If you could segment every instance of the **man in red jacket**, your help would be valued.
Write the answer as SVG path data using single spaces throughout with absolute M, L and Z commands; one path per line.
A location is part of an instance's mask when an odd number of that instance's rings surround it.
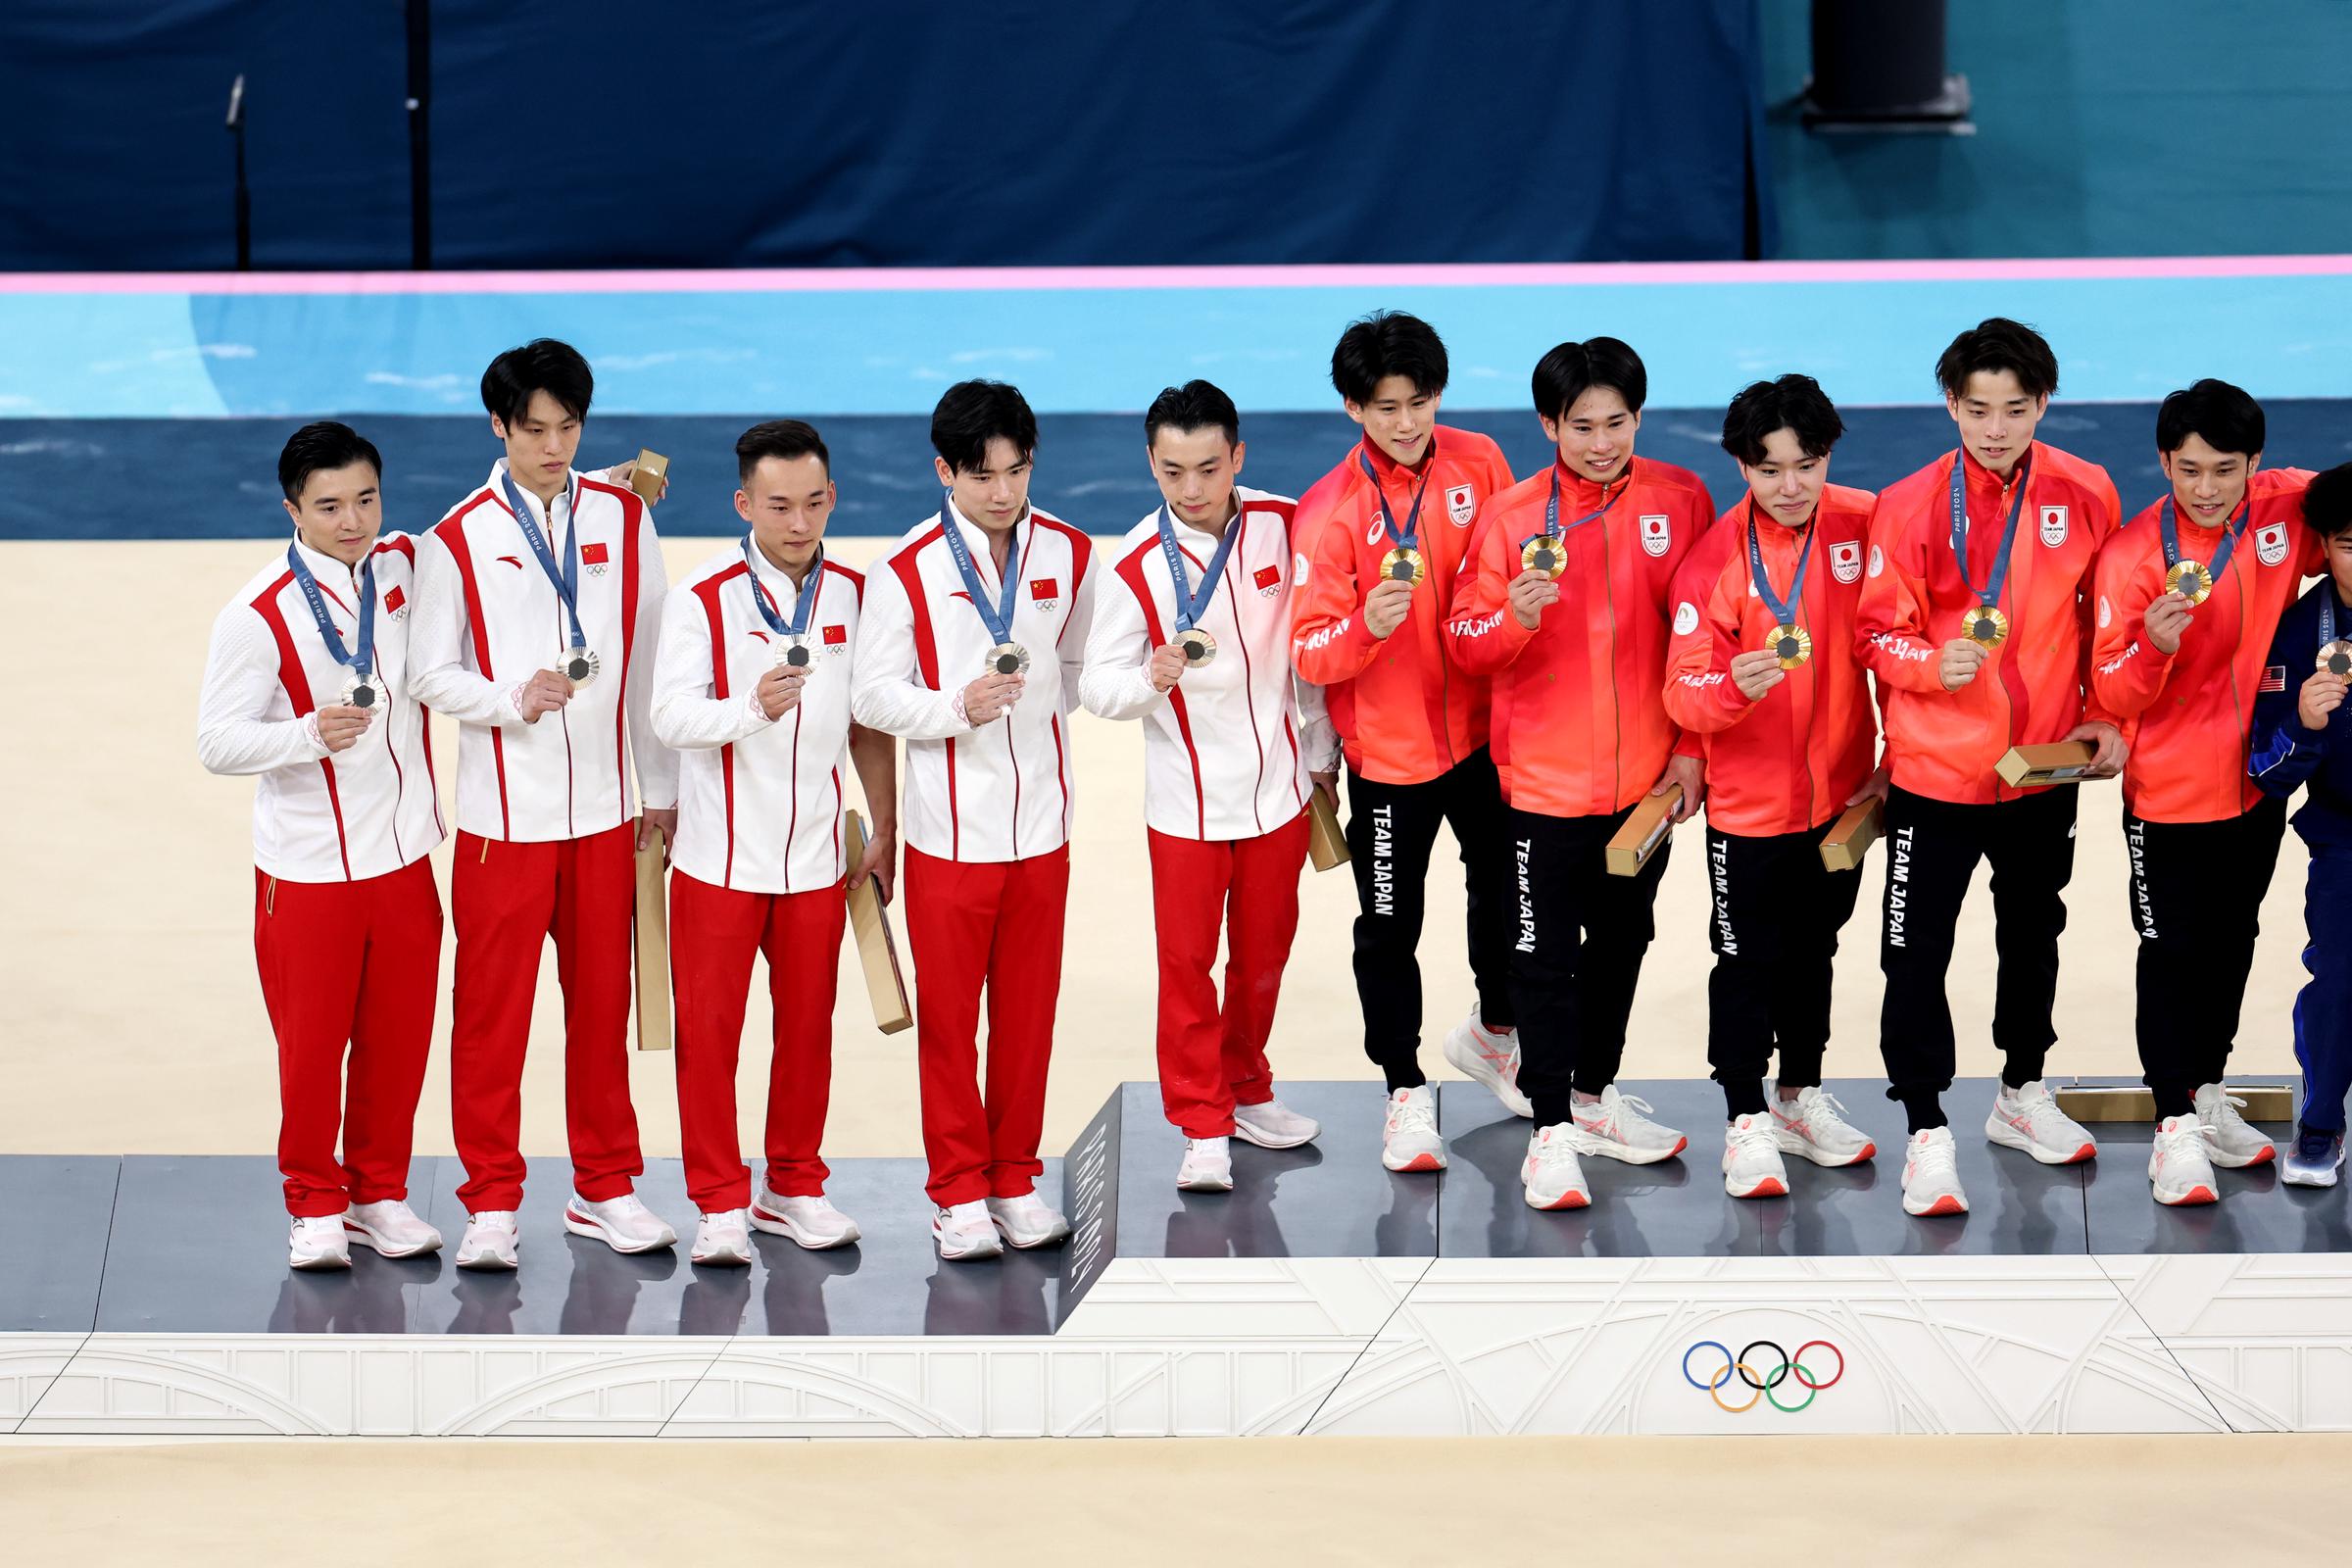
M 2237 386 L 2209 378 L 2166 397 L 2157 416 L 2157 445 L 2170 491 L 2112 538 L 2099 557 L 2094 694 L 2123 720 L 2132 751 L 2123 777 L 2132 913 L 2138 936 L 2136 1040 L 2159 1124 L 2149 1166 L 2155 1200 L 2171 1205 L 2212 1202 L 2220 1194 L 2213 1170 L 2271 1162 L 2274 1145 L 2243 1120 L 2222 1082 L 2251 965 L 2261 902 L 2270 885 L 2285 823 L 2285 801 L 2265 795 L 2248 776 L 2249 734 L 2271 642 L 2305 574 L 2319 568 L 2318 545 L 2301 520 L 2307 470 L 2261 468 L 2267 422 L 2260 405 Z
M 1669 718 L 1704 741 L 1708 791 L 1706 844 L 1711 896 L 1708 1056 L 1727 1104 L 1725 1187 L 1734 1198 L 1781 1197 L 1789 1190 L 1784 1152 L 1826 1166 L 1847 1166 L 1874 1156 L 1874 1142 L 1842 1119 L 1839 1103 L 1821 1087 L 1838 934 L 1854 910 L 1861 874 L 1825 868 L 1820 844 L 1846 807 L 1886 792 L 1886 774 L 1872 772 L 1877 727 L 1866 672 L 1853 645 L 1873 495 L 1828 483 L 1832 449 L 1844 428 L 1836 409 L 1812 377 L 1791 374 L 1746 387 L 1728 407 L 1721 444 L 1737 463 L 1748 493 L 1695 546 L 1680 570 L 1664 702 Z M 1763 1081 L 1777 1043 L 1781 1065 L 1769 1108 Z
M 1963 1213 L 1967 1206 L 1940 1097 L 1955 1075 L 1955 1042 L 1945 984 L 1959 912 L 1978 861 L 1991 860 L 1998 975 L 1992 1034 L 2006 1060 L 1985 1135 L 2043 1163 L 2072 1163 L 2096 1154 L 2090 1136 L 2062 1112 L 2042 1080 L 2074 854 L 2077 802 L 2073 786 L 2015 789 L 2000 781 L 1994 764 L 2013 746 L 2081 739 L 2096 745 L 2092 777 L 2120 772 L 2128 748 L 2114 719 L 2086 692 L 2093 558 L 2118 521 L 2117 491 L 2104 469 L 2033 439 L 2059 377 L 2053 351 L 2031 327 L 1997 317 L 1960 334 L 1938 360 L 1936 371 L 1962 445 L 1883 492 L 1875 509 L 1857 636 L 1882 697 L 1889 763 L 1882 1039 L 1892 1098 L 1904 1103 L 1909 1128 L 1902 1201 L 1912 1215 Z
M 1388 1081 L 1383 1161 L 1391 1171 L 1436 1171 L 1446 1163 L 1433 1097 L 1418 1060 L 1423 1003 L 1416 954 L 1429 858 L 1441 822 L 1452 828 L 1466 868 L 1470 962 L 1477 981 L 1477 1006 L 1445 1042 L 1446 1058 L 1488 1086 L 1516 1113 L 1527 1114 L 1514 1084 L 1518 1051 L 1506 975 L 1513 929 L 1495 768 L 1489 756 L 1487 683 L 1448 666 L 1439 631 L 1481 502 L 1512 482 L 1500 450 L 1490 437 L 1436 423 L 1449 368 L 1443 342 L 1423 320 L 1383 312 L 1349 325 L 1333 353 L 1332 378 L 1348 415 L 1365 432 L 1361 444 L 1299 499 L 1295 518 L 1291 654 L 1300 679 L 1321 686 L 1348 766 L 1348 840 L 1360 909 L 1354 928 L 1354 971 L 1365 1023 L 1365 1050 Z
M 1517 882 L 1518 919 L 1508 971 L 1523 1052 L 1519 1080 L 1536 1123 L 1521 1174 L 1528 1205 L 1548 1209 L 1583 1207 L 1591 1200 L 1580 1152 L 1645 1164 L 1679 1154 L 1688 1139 L 1646 1117 L 1647 1104 L 1614 1086 L 1641 963 L 1653 933 L 1653 899 L 1669 852 L 1662 846 L 1633 879 L 1606 874 L 1604 847 L 1643 796 L 1681 786 L 1676 821 L 1696 811 L 1702 793 L 1699 750 L 1667 719 L 1662 700 L 1673 573 L 1716 514 L 1704 485 L 1687 470 L 1633 455 L 1647 384 L 1642 360 L 1619 339 L 1558 344 L 1539 362 L 1531 382 L 1536 410 L 1555 456 L 1547 470 L 1499 494 L 1482 511 L 1474 543 L 1475 571 L 1464 574 L 1445 628 L 1449 655 L 1470 677 L 1493 680 L 1493 741 Z

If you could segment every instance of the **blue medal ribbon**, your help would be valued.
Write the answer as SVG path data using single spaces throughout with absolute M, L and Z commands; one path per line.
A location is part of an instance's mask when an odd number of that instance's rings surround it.
M 547 538 L 543 535 L 523 496 L 509 471 L 502 471 L 500 477 L 515 520 L 565 610 L 570 629 L 570 649 L 583 652 L 587 647 L 577 608 L 577 584 L 579 554 L 576 481 L 565 493 L 567 520 L 565 558 L 560 570 Z M 553 525 L 553 510 L 550 506 L 550 529 Z
M 2211 560 L 2205 568 L 2210 581 L 2217 585 L 2232 555 L 2236 542 L 2250 522 L 2251 496 L 2250 489 L 2234 521 L 2226 523 Z M 2167 494 L 2160 512 L 2160 529 L 2164 558 L 2168 570 L 2181 561 L 2173 496 Z
M 1176 539 L 1169 508 L 1163 503 L 1156 519 L 1158 536 L 1172 579 L 1174 602 L 1174 629 L 1179 633 L 1194 628 L 1212 600 L 1244 519 L 1237 501 L 1236 513 L 1216 546 L 1198 590 L 1189 587 L 1185 569 L 1185 558 Z
M 2337 595 L 2334 584 L 2330 581 L 2324 585 L 2320 610 L 2319 633 L 2320 647 L 2324 650 L 2336 641 L 2334 612 Z
M 953 507 L 952 495 L 944 496 L 942 511 L 943 532 L 959 574 L 965 585 L 971 603 L 998 646 L 1010 644 L 1017 585 L 1021 575 L 1018 522 L 1015 526 L 1013 544 L 1002 581 L 1000 601 L 993 606 L 985 600 L 985 591 Z
M 1631 471 L 1618 485 L 1615 492 L 1607 496 L 1600 508 L 1562 527 L 1559 521 L 1560 504 L 1560 466 L 1556 461 L 1551 469 L 1549 493 L 1546 503 L 1543 537 L 1555 540 L 1563 538 L 1566 533 L 1602 518 L 1630 488 Z
M 1970 573 L 1967 552 L 1971 529 L 1966 504 L 1964 469 L 1967 462 L 1966 453 L 1955 453 L 1950 477 L 1951 546 L 1962 579 L 1985 610 L 1996 608 L 2005 582 L 2030 475 L 2030 457 L 2021 459 L 2013 480 L 2013 492 L 2001 541 L 1986 586 L 1979 589 Z
M 1801 610 L 1805 580 L 1809 569 L 1811 552 L 1818 532 L 1818 515 L 1808 521 L 1788 600 L 1784 602 L 1775 592 L 1762 557 L 1752 495 L 1748 503 L 1747 547 L 1753 586 L 1778 626 L 1797 624 L 1793 610 Z
M 303 559 L 297 544 L 289 543 L 286 560 L 301 589 L 322 639 L 337 663 L 351 668 L 363 681 L 368 678 L 374 668 L 374 620 L 376 600 L 371 550 L 359 578 L 358 644 L 356 652 L 347 650 L 328 613 L 320 588 Z
M 1393 545 L 1399 550 L 1417 550 L 1417 520 L 1434 468 L 1434 462 L 1423 475 L 1402 529 L 1398 529 L 1368 455 L 1359 450 L 1358 456 L 1359 464 L 1374 492 L 1384 527 Z M 1434 445 L 1430 457 L 1434 460 Z
M 744 557 L 758 611 L 772 634 L 794 645 L 804 640 L 823 570 L 823 557 L 821 544 L 796 598 L 793 613 L 789 621 L 781 614 L 760 579 L 754 557 L 751 537 L 747 535 L 742 542 Z

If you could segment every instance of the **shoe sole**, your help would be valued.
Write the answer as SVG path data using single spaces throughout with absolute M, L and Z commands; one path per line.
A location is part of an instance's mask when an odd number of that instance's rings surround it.
M 365 1246 L 382 1257 L 396 1259 L 430 1253 L 438 1250 L 444 1245 L 443 1240 L 437 1235 L 428 1241 L 405 1248 L 397 1248 L 383 1242 L 375 1233 L 347 1219 L 344 1226 L 347 1243 Z
M 747 1221 L 751 1229 L 760 1233 L 785 1238 L 806 1250 L 829 1250 L 848 1246 L 858 1241 L 862 1233 L 854 1224 L 839 1238 L 826 1238 L 805 1235 L 787 1217 L 769 1213 L 755 1203 L 749 1206 Z
M 1914 1207 L 1906 1198 L 1903 1205 L 1906 1213 L 1916 1217 L 1941 1217 L 1966 1214 L 1968 1210 L 1965 1200 L 1949 1195 L 1941 1195 L 1924 1208 Z
M 1503 1082 L 1499 1071 L 1487 1062 L 1474 1046 L 1465 1046 L 1457 1051 L 1458 1035 L 1449 1034 L 1442 1045 L 1442 1054 L 1447 1062 L 1467 1077 L 1487 1088 L 1509 1112 L 1518 1117 L 1532 1119 L 1532 1104 L 1525 1096 Z
M 1548 1201 L 1539 1200 L 1531 1190 L 1524 1194 L 1525 1205 L 1540 1211 L 1551 1212 L 1581 1209 L 1591 1206 L 1590 1193 L 1570 1192 Z
M 1844 1168 L 1874 1159 L 1876 1152 L 1875 1142 L 1867 1142 L 1855 1152 L 1842 1158 L 1834 1156 L 1802 1138 L 1776 1130 L 1776 1146 L 1784 1155 L 1793 1154 L 1823 1168 Z
M 1001 1257 L 1004 1250 L 1002 1242 L 992 1236 L 989 1243 L 956 1250 L 949 1250 L 937 1229 L 932 1236 L 941 1260 L 953 1262 L 975 1261 Z
M 2258 1151 L 2242 1156 L 2231 1156 L 2225 1152 L 2208 1149 L 2209 1162 L 2219 1168 L 2242 1169 L 2272 1162 L 2276 1157 L 2276 1145 L 2266 1144 Z
M 2159 1204 L 2176 1207 L 2196 1206 L 2218 1202 L 2218 1193 L 2209 1185 L 2198 1183 L 2178 1196 L 2169 1196 L 2161 1189 L 2155 1189 L 2153 1195 Z
M 1597 1155 L 1636 1165 L 1656 1163 L 1681 1155 L 1689 1146 L 1688 1136 L 1681 1136 L 1672 1148 L 1662 1151 L 1637 1151 L 1626 1145 L 1595 1135 L 1588 1129 L 1580 1129 L 1586 1144 L 1577 1151 L 1582 1155 Z
M 2097 1152 L 2094 1141 L 2086 1141 L 2072 1152 L 2058 1152 L 2046 1153 L 2028 1137 L 2003 1122 L 1988 1119 L 1985 1136 L 1993 1144 L 2025 1152 L 2037 1161 L 2046 1165 L 2070 1165 L 2095 1158 Z
M 2284 1184 L 2313 1189 L 2327 1189 L 2335 1187 L 2338 1183 L 2338 1174 L 2333 1168 L 2324 1175 L 2316 1174 L 2308 1175 L 2282 1170 L 2280 1179 Z
M 338 1258 L 331 1255 L 322 1257 L 298 1260 L 289 1255 L 289 1268 L 302 1272 L 333 1272 L 349 1270 L 352 1266 L 348 1255 Z
M 1070 1230 L 1066 1223 L 1059 1230 L 1038 1239 L 1025 1241 L 1016 1239 L 1003 1222 L 992 1217 L 992 1222 L 1004 1246 L 1016 1250 L 1036 1250 L 1059 1245 L 1068 1241 Z
M 1286 1150 L 1300 1147 L 1313 1141 L 1320 1133 L 1320 1124 L 1314 1124 L 1307 1133 L 1293 1139 L 1279 1140 L 1253 1128 L 1236 1116 L 1233 1135 L 1257 1147 L 1270 1150 Z
M 1423 1173 L 1441 1171 L 1446 1168 L 1446 1161 L 1443 1153 L 1423 1152 L 1414 1155 L 1403 1163 L 1393 1162 L 1384 1153 L 1383 1166 L 1393 1173 Z
M 475 1272 L 514 1272 L 518 1266 L 516 1258 L 486 1254 L 470 1257 L 459 1256 L 454 1266 L 460 1269 Z
M 1742 1191 L 1733 1185 L 1727 1175 L 1725 1186 L 1727 1194 L 1735 1199 L 1747 1200 L 1788 1196 L 1788 1189 L 1787 1185 L 1781 1178 L 1767 1176 L 1758 1181 L 1752 1189 Z
M 690 1262 L 697 1266 L 729 1267 L 748 1267 L 753 1260 L 748 1250 L 742 1253 L 727 1250 L 709 1253 L 694 1252 L 690 1254 Z
M 582 1216 L 566 1208 L 564 1215 L 565 1228 L 570 1234 L 604 1242 L 615 1251 L 627 1255 L 636 1255 L 674 1247 L 676 1240 L 675 1233 L 643 1243 L 626 1244 L 599 1222 Z
M 1209 1194 L 1228 1193 L 1233 1190 L 1234 1183 L 1230 1177 L 1219 1179 L 1197 1178 L 1192 1180 L 1180 1178 L 1176 1184 L 1179 1190 L 1185 1192 Z

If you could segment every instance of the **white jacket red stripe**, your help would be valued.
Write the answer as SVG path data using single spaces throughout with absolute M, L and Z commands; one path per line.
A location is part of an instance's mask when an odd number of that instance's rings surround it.
M 652 681 L 666 578 L 649 508 L 628 489 L 575 473 L 578 518 L 560 502 L 553 530 L 536 496 L 521 492 L 560 566 L 574 523 L 580 539 L 579 613 L 588 648 L 600 657 L 601 672 L 563 709 L 525 725 L 516 707 L 517 694 L 535 671 L 553 667 L 571 637 L 560 597 L 514 520 L 502 486 L 503 460 L 487 481 L 435 525 L 418 563 L 420 604 L 413 639 L 418 700 L 462 722 L 456 814 L 462 831 L 516 843 L 555 841 L 604 832 L 636 815 L 628 760 L 646 807 L 669 808 L 676 800 L 676 760 L 651 730 Z
M 1032 658 L 1023 695 L 1008 714 L 976 729 L 956 716 L 953 698 L 981 674 L 994 640 L 969 597 L 945 539 L 943 518 L 934 513 L 869 570 L 853 691 L 853 710 L 858 722 L 906 739 L 900 829 L 906 845 L 934 857 L 972 862 L 1005 861 L 1046 854 L 1066 843 L 1073 812 L 1067 718 L 1076 702 L 1095 592 L 1092 541 L 1074 527 L 1034 509 L 1015 529 L 1014 550 L 1020 577 L 1010 633 Z M 1001 585 L 983 531 L 950 508 L 988 594 Z
M 809 574 L 802 592 L 813 596 L 804 633 L 810 657 L 799 703 L 778 720 L 769 720 L 752 693 L 775 663 L 779 645 L 755 602 L 750 572 L 740 543 L 701 564 L 667 595 L 655 678 L 655 732 L 679 758 L 679 819 L 672 865 L 712 886 L 764 894 L 804 893 L 838 882 L 846 873 L 841 828 L 844 780 L 847 771 L 853 662 L 864 580 L 859 573 L 828 561 Z M 793 583 L 754 547 L 759 576 L 781 618 L 792 621 L 797 598 Z
M 1080 691 L 1087 710 L 1104 718 L 1146 720 L 1146 820 L 1154 831 L 1191 839 L 1225 841 L 1258 836 L 1288 824 L 1306 804 L 1310 772 L 1334 769 L 1337 750 L 1320 688 L 1295 679 L 1290 659 L 1291 526 L 1295 501 L 1237 486 L 1240 513 L 1228 526 L 1237 532 L 1217 588 L 1198 624 L 1215 640 L 1216 654 L 1206 666 L 1189 669 L 1167 694 L 1153 689 L 1147 670 L 1153 651 L 1174 637 L 1177 592 L 1159 537 L 1156 508 L 1120 540 L 1097 606 Z M 1175 536 L 1196 589 L 1219 540 L 1175 519 Z
M 256 866 L 270 875 L 291 882 L 354 881 L 386 874 L 420 859 L 443 839 L 426 718 L 413 693 L 410 626 L 414 616 L 416 541 L 406 534 L 381 537 L 372 554 L 377 603 L 374 630 L 376 666 L 387 693 L 374 721 L 352 747 L 331 757 L 308 718 L 318 707 L 338 703 L 348 671 L 330 653 L 281 550 L 243 587 L 215 620 L 199 707 L 198 751 L 203 766 L 218 774 L 259 774 L 253 816 Z M 297 544 L 348 651 L 358 645 L 359 574 L 334 559 Z

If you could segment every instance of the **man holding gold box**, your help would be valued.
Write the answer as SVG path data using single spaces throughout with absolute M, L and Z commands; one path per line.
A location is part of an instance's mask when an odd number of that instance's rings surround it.
M 1826 868 L 1821 843 L 1846 808 L 1886 794 L 1886 774 L 1874 771 L 1877 719 L 1854 637 L 1873 494 L 1829 483 L 1831 451 L 1844 429 L 1836 409 L 1813 378 L 1793 373 L 1746 387 L 1729 405 L 1721 436 L 1749 492 L 1695 546 L 1680 570 L 1664 698 L 1667 716 L 1706 747 L 1706 852 L 1711 892 L 1708 1057 L 1727 1103 L 1724 1184 L 1733 1198 L 1782 1197 L 1789 1190 L 1784 1152 L 1832 1168 L 1874 1156 L 1875 1144 L 1840 1116 L 1841 1105 L 1821 1088 L 1838 934 L 1855 909 L 1860 872 Z M 1769 1105 L 1763 1083 L 1777 1044 L 1781 1063 Z
M 1265 1050 L 1298 915 L 1298 884 L 1308 841 L 1310 792 L 1333 783 L 1338 753 L 1319 689 L 1295 678 L 1288 659 L 1294 501 L 1238 485 L 1246 454 L 1233 402 L 1211 382 L 1197 380 L 1161 391 L 1146 415 L 1147 456 L 1164 502 L 1120 541 L 1096 611 L 1079 693 L 1092 713 L 1146 721 L 1146 802 L 1158 964 L 1157 1059 L 1164 1110 L 1187 1139 L 1176 1184 L 1189 1192 L 1232 1189 L 1231 1137 L 1278 1150 L 1315 1138 L 1319 1125 L 1275 1100 Z M 1222 933 L 1227 954 L 1221 1005 L 1211 971 Z
M 2100 555 L 2093 685 L 2101 704 L 2124 719 L 2131 752 L 2123 776 L 2131 907 L 2137 938 L 2136 1039 L 2158 1124 L 2149 1172 L 2155 1200 L 2170 1205 L 2213 1202 L 2220 1195 L 2214 1167 L 2241 1168 L 2274 1160 L 2272 1141 L 2245 1122 L 2223 1083 L 2254 953 L 2260 904 L 2271 882 L 2285 825 L 2285 801 L 2267 796 L 2247 772 L 2255 697 L 2278 622 L 2320 559 L 2316 541 L 2301 522 L 2308 470 L 2262 467 L 2267 422 L 2261 406 L 2241 388 L 2209 378 L 2168 395 L 2158 411 L 2155 439 L 2170 492 L 2115 535 Z
M 1999 970 L 1991 1034 L 2005 1060 L 1985 1135 L 2045 1163 L 2074 1163 L 2097 1152 L 2088 1133 L 2062 1112 L 2041 1077 L 2052 1027 L 2064 891 L 2073 870 L 2077 804 L 2074 789 L 2006 785 L 1994 769 L 2013 746 L 2078 740 L 2094 748 L 2089 777 L 2114 776 L 2129 750 L 2114 719 L 2087 689 L 2094 557 L 2119 520 L 2116 489 L 2104 469 L 2033 439 L 2059 377 L 2050 346 L 2029 326 L 1996 317 L 1957 335 L 1935 368 L 1962 445 L 1881 493 L 1874 511 L 1857 634 L 1863 659 L 1879 680 L 1890 772 L 1886 829 L 1888 871 L 1880 960 L 1886 979 L 1880 1037 L 1893 1099 L 1904 1104 L 1909 1128 L 1902 1201 L 1912 1215 L 1958 1214 L 1968 1207 L 1940 1097 L 1955 1075 L 1955 1041 L 1945 983 L 1960 910 L 1978 861 L 1990 859 Z
M 734 500 L 749 532 L 698 566 L 667 595 L 655 681 L 654 728 L 680 756 L 680 811 L 669 895 L 680 1128 L 689 1194 L 701 1213 L 691 1255 L 697 1264 L 748 1265 L 754 1229 L 819 1250 L 857 1242 L 859 1228 L 826 1200 L 820 1148 L 829 1098 L 835 982 L 846 918 L 845 887 L 874 876 L 886 899 L 896 877 L 896 741 L 850 721 L 852 670 L 865 578 L 824 556 L 823 536 L 837 497 L 822 437 L 802 420 L 774 420 L 748 429 L 736 443 L 740 484 Z M 754 955 L 765 956 L 773 1014 L 761 1176 L 755 1186 L 738 1152 L 735 1079 Z M 873 836 L 859 863 L 849 865 L 843 846 L 844 765 L 854 761 L 873 821 Z
M 1586 1206 L 1592 1199 L 1580 1152 L 1643 1164 L 1678 1155 L 1688 1139 L 1648 1118 L 1645 1102 L 1620 1094 L 1615 1081 L 1641 965 L 1654 931 L 1653 901 L 1668 856 L 1662 845 L 1631 878 L 1608 874 L 1603 848 L 1645 797 L 1680 790 L 1670 820 L 1687 820 L 1702 804 L 1700 747 L 1669 719 L 1662 699 L 1674 574 L 1716 514 L 1704 484 L 1685 468 L 1635 457 L 1647 372 L 1628 344 L 1603 337 L 1558 345 L 1541 359 L 1531 378 L 1535 410 L 1555 455 L 1545 471 L 1498 494 L 1483 509 L 1445 630 L 1449 657 L 1470 677 L 1493 681 L 1493 735 L 1519 903 L 1508 974 L 1523 1052 L 1518 1080 L 1535 1123 L 1522 1172 L 1525 1202 L 1544 1210 Z

